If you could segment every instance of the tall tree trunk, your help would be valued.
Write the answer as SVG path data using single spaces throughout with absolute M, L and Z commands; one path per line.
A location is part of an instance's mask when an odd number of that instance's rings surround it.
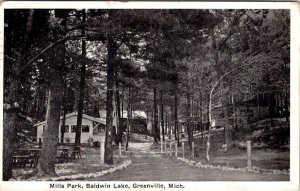
M 164 108 L 163 103 L 163 94 L 161 90 L 160 92 L 160 106 L 161 120 L 162 135 L 163 142 L 164 140 L 165 142 L 165 138 L 164 123 L 164 113 L 163 106 Z
M 177 122 L 176 124 L 176 119 L 175 112 L 176 114 L 175 110 L 177 110 L 177 105 L 176 107 L 177 103 L 177 100 L 176 102 L 175 100 L 174 109 L 174 118 L 173 127 L 171 127 L 173 131 L 174 128 L 174 139 L 177 140 L 177 130 L 176 126 Z M 176 98 L 174 99 L 176 100 Z
M 60 116 L 60 112 L 62 97 L 63 70 L 64 61 L 65 53 L 65 48 L 63 44 L 57 46 L 54 51 L 52 66 L 50 74 L 50 85 L 48 102 L 46 118 L 45 130 L 43 134 L 43 143 L 41 152 L 37 168 L 38 172 L 37 176 L 56 176 L 55 167 L 55 159 L 57 148 L 58 142 L 59 126 Z
M 153 89 L 154 93 L 153 104 L 154 113 L 153 117 L 154 121 L 153 126 L 154 124 L 153 130 L 154 128 L 154 144 L 157 144 L 159 139 L 158 140 L 159 132 L 158 125 L 157 118 L 158 120 L 157 115 L 157 109 L 156 96 L 157 92 L 156 94 L 156 88 Z
M 190 150 L 192 149 L 193 136 L 192 133 L 193 133 L 192 130 L 193 132 L 191 121 L 191 112 L 192 114 L 191 108 L 192 110 L 191 105 L 191 98 L 190 93 L 187 93 L 187 117 L 186 115 L 187 121 L 187 125 L 188 139 Z
M 200 117 L 200 128 L 202 140 L 203 148 L 205 147 L 204 134 L 203 118 L 203 105 L 202 101 L 203 97 L 201 92 L 200 94 L 200 115 L 199 113 Z
M 85 90 L 85 81 L 86 65 L 85 61 L 86 57 L 86 41 L 84 40 L 82 40 L 82 61 L 80 77 L 79 97 L 78 106 L 77 122 L 75 138 L 75 146 L 79 146 L 81 142 L 81 131 L 82 122 L 83 106 Z M 85 34 L 86 13 L 84 8 L 82 11 L 82 35 L 84 38 Z
M 121 107 L 121 118 L 123 119 L 124 118 L 123 114 L 124 116 L 124 86 L 122 89 L 122 94 Z
M 108 59 L 107 80 L 107 89 L 106 108 L 107 114 L 106 119 L 105 140 L 105 155 L 104 160 L 106 164 L 113 164 L 113 151 L 112 144 L 113 124 L 113 109 L 114 111 L 113 104 L 113 90 L 115 79 L 114 80 L 115 68 L 115 62 L 117 50 L 117 46 L 115 41 L 110 36 L 108 39 Z
M 66 74 L 64 71 L 64 81 L 63 79 L 64 88 L 62 102 L 63 107 L 62 109 L 63 113 L 63 117 L 61 129 L 61 143 L 64 143 L 64 137 L 65 129 L 66 113 L 66 104 L 67 100 L 66 102 L 67 93 Z M 65 67 L 64 65 L 64 70 L 65 72 Z
M 17 117 L 19 109 L 19 98 L 18 93 L 20 81 L 18 74 L 19 74 L 19 70 L 22 64 L 25 59 L 24 57 L 26 49 L 28 42 L 30 33 L 32 29 L 32 26 L 34 10 L 32 8 L 29 12 L 26 29 L 24 32 L 24 38 L 23 42 L 19 48 L 18 52 L 18 56 L 15 63 L 13 67 L 14 72 L 16 75 L 11 79 L 9 87 L 9 92 L 4 104 L 3 133 L 3 180 L 6 181 L 10 179 L 12 175 L 12 158 L 15 147 L 15 143 L 17 134 L 17 130 L 19 126 Z
M 116 82 L 116 109 L 117 113 L 116 111 L 117 117 L 117 129 L 116 144 L 119 144 L 120 141 L 122 144 L 122 134 L 123 132 L 121 126 L 121 116 L 120 99 L 120 94 L 118 88 L 119 88 L 118 79 L 118 74 L 116 70 L 116 76 L 115 74 Z
M 178 107 L 177 109 L 178 105 L 177 92 L 175 92 L 175 97 L 174 95 L 175 99 L 175 104 L 174 108 L 175 107 L 174 113 L 174 117 L 175 121 L 174 119 L 175 133 L 176 133 L 175 135 L 175 139 L 176 139 L 179 146 L 180 142 L 179 139 L 179 135 L 178 120 L 178 115 L 177 111 Z
M 287 83 L 285 83 L 285 105 L 284 103 L 285 113 L 284 113 L 286 120 L 286 122 L 289 122 L 289 115 L 290 115 L 288 103 L 288 92 Z
M 195 115 L 194 110 L 194 97 L 192 93 L 191 98 L 191 107 L 190 105 L 191 111 L 190 115 L 191 119 L 191 131 L 193 135 L 194 127 L 194 113 Z
M 129 131 L 131 124 L 131 89 L 129 86 L 128 95 L 128 99 L 127 114 L 127 121 L 126 136 L 126 146 L 125 144 L 126 151 L 128 150 L 129 136 Z
M 228 112 L 227 103 L 227 99 L 223 99 L 221 100 L 222 102 L 222 107 L 224 107 L 224 110 L 223 108 L 225 122 L 224 129 L 224 150 L 227 151 L 229 138 L 228 136 L 229 136 L 228 130 L 229 132 L 229 125 Z M 225 97 L 227 96 L 223 94 L 221 90 L 221 92 L 222 99 L 224 95 Z M 223 86 L 222 82 L 220 85 Z
M 207 122 L 208 128 L 207 140 L 206 145 L 206 160 L 209 161 L 210 159 L 209 155 L 210 145 L 211 128 L 212 116 L 211 117 L 212 108 L 212 92 L 211 92 L 208 99 L 207 117 L 208 124 Z
M 168 122 L 168 126 L 169 130 L 168 129 L 169 133 L 169 139 L 173 138 L 172 137 L 172 132 L 171 127 L 172 129 L 171 115 L 172 117 L 171 112 L 168 116 L 168 120 L 167 118 Z M 171 109 L 170 107 L 170 111 L 173 111 Z
M 165 133 L 167 137 L 169 132 L 168 129 L 168 125 L 169 127 L 168 120 L 168 114 L 166 111 L 165 118 Z
M 233 94 L 231 98 L 231 102 L 233 109 L 233 126 L 232 137 L 234 141 L 237 137 L 236 136 L 238 132 L 238 128 L 237 121 L 238 123 L 237 113 L 237 109 L 235 105 L 234 96 Z
M 269 109 L 270 123 L 271 127 L 274 128 L 274 118 L 273 120 L 274 114 L 274 104 L 273 106 L 274 102 L 274 95 L 273 93 L 269 93 L 269 100 L 268 98 L 269 105 Z
M 260 97 L 258 92 L 257 94 L 257 100 L 258 114 L 258 120 L 260 120 L 260 111 L 261 113 L 260 109 L 261 111 L 260 106 Z
M 229 139 L 228 135 L 229 137 L 229 131 L 228 133 L 229 125 L 228 114 L 227 107 L 225 107 L 224 110 L 225 126 L 224 127 L 224 150 L 227 151 L 228 147 Z

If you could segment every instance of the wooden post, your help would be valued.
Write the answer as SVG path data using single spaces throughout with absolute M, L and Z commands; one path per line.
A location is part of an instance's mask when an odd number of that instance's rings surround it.
M 104 164 L 104 160 L 105 146 L 105 141 L 103 140 L 101 140 L 100 145 L 100 164 Z
M 166 148 L 164 150 L 166 154 L 167 152 L 167 142 L 165 141 L 164 147 Z
M 161 141 L 161 153 L 163 153 L 163 140 L 161 139 L 160 143 Z
M 39 142 L 38 143 L 40 148 L 42 145 L 42 138 L 39 138 Z
M 169 143 L 170 149 L 170 156 L 172 156 L 172 142 Z
M 183 155 L 182 153 L 184 159 L 185 157 L 185 153 L 184 142 L 182 142 L 182 151 Z
M 250 168 L 251 168 L 251 141 L 247 141 L 247 167 Z
M 195 156 L 194 158 L 195 151 L 194 146 L 194 142 L 192 142 L 192 149 L 191 153 L 192 151 L 191 155 L 192 153 L 191 157 L 192 155 L 192 160 L 194 160 Z
M 177 159 L 178 153 L 178 143 L 176 141 L 175 146 L 175 156 Z
M 122 142 L 119 142 L 119 156 L 122 156 L 122 151 L 121 148 L 122 150 L 121 143 Z
M 126 148 L 125 143 L 122 144 L 123 148 L 123 152 L 125 156 L 126 154 Z

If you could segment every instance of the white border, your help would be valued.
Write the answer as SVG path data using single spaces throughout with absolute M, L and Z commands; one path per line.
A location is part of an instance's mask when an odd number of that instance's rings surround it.
M 3 90 L 3 41 L 4 37 L 3 32 L 3 26 L 4 20 L 3 16 L 5 8 L 70 8 L 113 9 L 168 9 L 244 9 L 290 9 L 291 13 L 291 74 L 291 114 L 290 118 L 291 120 L 290 161 L 290 181 L 284 182 L 259 182 L 253 181 L 245 182 L 239 181 L 189 182 L 181 182 L 187 187 L 183 190 L 258 190 L 283 190 L 290 191 L 299 189 L 299 110 L 300 106 L 299 99 L 300 92 L 299 81 L 299 72 L 300 74 L 299 65 L 300 61 L 299 54 L 300 49 L 299 42 L 300 29 L 299 25 L 300 21 L 300 7 L 298 3 L 284 2 L 199 2 L 116 2 L 44 2 L 38 2 L 34 1 L 22 2 L 16 1 L 14 2 L 5 2 L 1 4 L 1 10 L 0 14 L 1 22 L 0 24 L 2 33 L 0 42 L 1 48 L 0 52 L 1 56 L 0 72 L 1 90 Z M 0 168 L 0 190 L 26 190 L 30 191 L 53 190 L 70 190 L 68 189 L 49 189 L 49 182 L 2 182 L 2 168 Z M 1 92 L 0 97 L 0 125 L 3 121 L 3 96 Z M 1 145 L 2 143 L 3 132 L 0 130 Z M 1 147 L 0 159 L 2 165 L 2 145 Z M 84 184 L 88 182 L 75 182 Z M 167 185 L 167 182 L 160 182 L 166 185 Z M 100 190 L 98 189 L 87 189 L 90 190 Z M 111 189 L 100 189 L 103 190 L 113 190 Z M 67 182 L 59 182 L 62 183 L 69 183 Z

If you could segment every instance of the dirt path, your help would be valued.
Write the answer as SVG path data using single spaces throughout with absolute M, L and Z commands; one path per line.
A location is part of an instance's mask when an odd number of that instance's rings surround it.
M 131 143 L 129 148 L 130 152 L 130 157 L 132 161 L 131 165 L 125 169 L 96 179 L 88 179 L 91 180 L 126 181 L 223 181 L 268 181 L 289 181 L 289 176 L 279 175 L 266 175 L 246 173 L 234 172 L 230 171 L 214 170 L 198 168 L 189 166 L 179 161 L 174 158 L 172 158 L 151 152 L 149 148 L 152 143 Z

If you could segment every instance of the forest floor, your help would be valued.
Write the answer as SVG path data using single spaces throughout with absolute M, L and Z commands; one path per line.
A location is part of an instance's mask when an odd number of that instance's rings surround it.
M 217 129 L 212 132 L 211 140 L 210 159 L 211 159 L 208 163 L 205 159 L 205 147 L 202 136 L 196 136 L 194 140 L 195 142 L 195 161 L 204 164 L 208 164 L 234 167 L 237 168 L 243 168 L 247 166 L 247 158 L 246 141 L 251 140 L 252 147 L 251 152 L 251 158 L 252 166 L 254 166 L 265 169 L 286 170 L 290 169 L 289 131 L 289 123 L 282 122 L 281 120 L 275 120 L 275 127 L 270 129 L 268 120 L 264 120 L 251 124 L 248 128 L 240 129 L 239 138 L 231 144 L 226 152 L 222 147 L 224 143 L 224 129 Z M 186 152 L 185 157 L 187 158 L 191 158 L 190 152 Z M 189 151 L 189 147 L 186 142 L 186 150 Z
M 58 176 L 65 176 L 77 174 L 84 174 L 98 172 L 114 167 L 120 164 L 124 161 L 126 157 L 119 157 L 117 151 L 116 147 L 115 145 L 114 154 L 114 164 L 112 165 L 100 165 L 100 148 L 88 147 L 81 147 L 81 154 L 82 158 L 80 159 L 72 159 L 71 161 L 64 163 L 57 163 L 55 166 L 56 172 Z M 13 179 L 18 180 L 16 179 L 26 180 L 30 178 L 34 168 L 28 167 L 24 168 L 17 168 L 13 169 Z
M 228 171 L 212 169 L 207 169 L 203 168 L 193 167 L 179 161 L 174 157 L 170 157 L 165 154 L 160 154 L 159 152 L 155 152 L 151 149 L 154 144 L 150 140 L 143 142 L 139 140 L 138 142 L 131 142 L 129 145 L 129 149 L 127 153 L 132 161 L 132 164 L 125 169 L 120 171 L 97 178 L 86 179 L 92 181 L 115 181 L 113 180 L 122 181 L 238 181 L 289 181 L 289 175 L 268 175 L 237 172 L 233 171 Z
M 289 123 L 284 122 L 280 119 L 275 119 L 275 128 L 269 128 L 269 120 L 267 119 L 252 124 L 246 128 L 241 128 L 239 134 L 236 136 L 240 137 L 234 141 L 232 141 L 226 152 L 223 147 L 224 143 L 224 128 L 216 129 L 212 130 L 211 134 L 210 161 L 206 161 L 206 136 L 202 137 L 199 133 L 194 135 L 195 151 L 194 158 L 192 159 L 190 148 L 187 137 L 181 138 L 180 142 L 185 141 L 185 158 L 196 162 L 200 162 L 205 165 L 224 166 L 228 167 L 241 168 L 247 167 L 247 158 L 246 141 L 251 140 L 252 147 L 251 152 L 251 158 L 252 166 L 264 169 L 273 170 L 289 170 L 290 168 L 289 132 Z M 179 144 L 178 151 L 178 157 L 183 157 L 182 148 Z M 159 152 L 160 150 L 160 144 L 152 148 Z M 233 137 L 230 133 L 229 140 Z

